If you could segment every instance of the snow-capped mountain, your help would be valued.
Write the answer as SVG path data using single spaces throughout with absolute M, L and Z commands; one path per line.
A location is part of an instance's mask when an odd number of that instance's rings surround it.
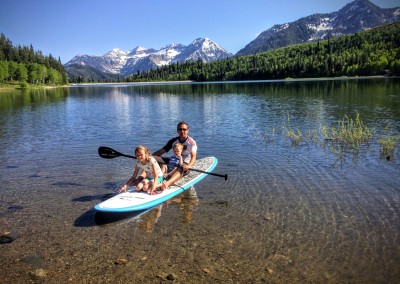
M 276 25 L 260 34 L 257 38 L 240 50 L 236 55 L 245 55 L 258 53 L 277 48 L 323 39 L 354 33 L 366 30 L 371 28 L 400 20 L 400 8 L 390 8 L 384 9 L 377 6 L 367 0 L 356 0 L 348 4 L 338 11 L 325 14 L 316 14 L 302 18 L 294 22 Z
M 77 55 L 64 65 L 70 77 L 78 75 L 76 70 L 88 69 L 94 69 L 103 73 L 125 76 L 141 71 L 146 71 L 164 65 L 177 62 L 182 62 L 202 60 L 204 62 L 209 62 L 233 56 L 233 54 L 227 51 L 211 40 L 207 38 L 200 38 L 193 41 L 190 45 L 186 46 L 182 44 L 172 44 L 158 50 L 141 47 L 137 47 L 130 51 L 123 51 L 117 48 L 110 51 L 102 56 Z
M 201 60 L 204 62 L 209 62 L 229 57 L 233 55 L 224 49 L 214 42 L 207 38 L 203 39 L 200 38 L 193 41 L 190 45 L 183 49 L 182 49 L 181 53 L 176 55 L 172 62 L 177 62 L 196 61 Z

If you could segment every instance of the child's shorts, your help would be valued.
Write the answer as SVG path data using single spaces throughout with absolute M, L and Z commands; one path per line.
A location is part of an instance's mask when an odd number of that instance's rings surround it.
M 163 176 L 160 176 L 159 175 L 157 184 L 159 184 L 163 182 Z M 154 178 L 147 177 L 145 178 L 149 181 L 154 181 Z

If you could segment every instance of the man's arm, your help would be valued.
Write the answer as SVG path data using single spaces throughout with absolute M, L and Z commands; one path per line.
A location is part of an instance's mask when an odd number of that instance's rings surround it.
M 161 156 L 165 153 L 166 153 L 170 150 L 172 149 L 173 142 L 177 139 L 179 138 L 177 137 L 170 139 L 165 146 L 160 149 L 156 151 L 151 155 L 156 156 Z
M 165 149 L 163 148 L 162 148 L 158 150 L 153 153 L 152 156 L 160 156 L 164 154 L 165 153 L 166 153 Z
M 189 169 L 193 166 L 196 161 L 196 154 L 197 156 L 196 152 L 192 152 L 191 154 L 191 158 L 188 164 L 186 165 L 184 164 L 183 166 L 184 170 L 188 170 Z

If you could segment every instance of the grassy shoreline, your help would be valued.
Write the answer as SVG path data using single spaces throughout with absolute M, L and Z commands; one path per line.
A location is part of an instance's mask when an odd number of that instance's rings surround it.
M 65 87 L 70 87 L 70 85 L 28 85 L 28 87 L 24 88 L 21 87 L 20 83 L 13 83 L 9 84 L 0 84 L 0 91 L 20 90 L 27 89 L 25 90 L 34 89 L 47 89 Z

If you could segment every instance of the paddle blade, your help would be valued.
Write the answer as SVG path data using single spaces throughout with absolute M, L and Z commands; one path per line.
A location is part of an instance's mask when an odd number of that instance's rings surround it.
M 112 149 L 108 147 L 104 147 L 102 146 L 98 148 L 98 153 L 102 158 L 109 159 L 115 158 L 122 155 L 119 152 Z

